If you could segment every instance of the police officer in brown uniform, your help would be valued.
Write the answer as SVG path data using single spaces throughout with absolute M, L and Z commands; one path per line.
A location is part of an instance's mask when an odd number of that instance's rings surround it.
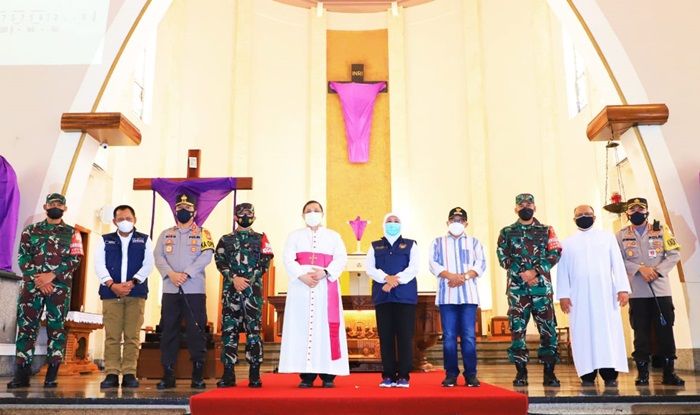
M 680 247 L 669 229 L 658 221 L 648 222 L 648 204 L 645 198 L 632 198 L 627 203 L 626 214 L 632 224 L 620 230 L 616 235 L 624 260 L 632 291 L 630 298 L 630 322 L 634 332 L 634 351 L 632 355 L 636 363 L 638 374 L 635 385 L 649 385 L 649 364 L 651 352 L 651 333 L 654 326 L 657 354 L 664 359 L 662 384 L 680 386 L 686 383 L 674 373 L 674 361 L 676 357 L 676 348 L 673 334 L 674 312 L 669 274 L 680 258 Z

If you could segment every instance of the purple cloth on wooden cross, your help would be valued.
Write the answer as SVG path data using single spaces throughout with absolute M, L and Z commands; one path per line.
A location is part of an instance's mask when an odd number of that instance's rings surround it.
M 226 178 L 217 178 L 189 179 L 186 181 L 176 181 L 165 179 L 152 179 L 152 189 L 167 201 L 174 216 L 175 214 L 175 200 L 177 195 L 181 193 L 187 193 L 196 197 L 196 209 L 197 213 L 195 219 L 197 225 L 202 226 L 219 201 L 226 197 L 230 192 L 236 189 L 236 179 L 230 177 Z
M 370 83 L 351 83 L 330 82 L 330 87 L 337 92 L 340 99 L 343 113 L 345 126 L 349 161 L 353 163 L 366 163 L 369 158 L 369 142 L 374 104 L 378 93 L 386 86 L 386 82 Z
M 12 167 L 4 157 L 0 156 L 0 270 L 12 272 L 12 264 L 14 243 L 18 224 L 18 219 L 20 196 L 16 174 Z
M 360 241 L 366 228 L 368 222 L 366 220 L 362 220 L 358 215 L 354 220 L 350 221 L 349 222 L 349 223 L 352 228 L 357 241 Z

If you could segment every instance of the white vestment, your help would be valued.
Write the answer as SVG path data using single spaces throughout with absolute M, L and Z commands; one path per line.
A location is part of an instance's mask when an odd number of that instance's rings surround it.
M 343 318 L 342 301 L 338 301 L 339 314 L 338 340 L 340 348 L 340 358 L 332 360 L 328 307 L 329 293 L 329 283 L 337 282 L 346 265 L 347 255 L 343 241 L 337 232 L 321 227 L 314 233 L 309 227 L 293 231 L 288 238 L 284 251 L 284 263 L 289 279 L 283 323 L 279 367 L 279 373 L 315 373 L 339 375 L 349 375 L 349 366 L 345 326 Z M 325 268 L 330 275 L 321 281 L 312 289 L 297 278 L 314 269 L 314 265 L 300 265 L 300 258 L 307 258 L 303 262 L 312 261 L 319 268 Z M 335 283 L 337 298 L 341 300 L 339 283 Z M 325 267 L 319 258 L 326 261 Z
M 558 264 L 556 298 L 571 298 L 572 306 L 569 316 L 574 363 L 579 377 L 601 368 L 613 368 L 619 372 L 629 372 L 619 304 L 617 300 L 617 292 L 630 292 L 630 287 L 622 256 L 616 238 L 612 233 L 594 228 L 586 231 L 581 231 L 563 241 L 561 258 Z

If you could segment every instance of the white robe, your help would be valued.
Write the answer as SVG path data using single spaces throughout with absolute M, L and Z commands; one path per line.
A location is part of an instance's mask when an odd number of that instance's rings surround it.
M 328 280 L 336 282 L 344 270 L 347 260 L 347 253 L 339 233 L 320 226 L 315 233 L 308 227 L 292 232 L 288 238 L 284 252 L 284 263 L 289 279 L 283 323 L 279 367 L 279 373 L 318 373 L 338 375 L 349 375 L 349 366 L 345 324 L 343 319 L 342 298 L 339 305 L 340 311 L 340 321 L 339 336 L 341 355 L 340 359 L 331 360 L 331 349 L 329 337 L 328 310 Z M 297 278 L 312 270 L 312 266 L 299 264 L 296 260 L 297 252 L 309 252 L 332 255 L 332 262 L 326 266 L 329 277 L 320 281 L 313 290 Z M 340 297 L 340 285 L 338 284 L 338 294 Z
M 587 231 L 581 231 L 563 241 L 561 258 L 558 264 L 556 298 L 571 298 L 572 306 L 569 316 L 574 363 L 579 377 L 601 368 L 613 368 L 619 372 L 629 372 L 619 304 L 617 300 L 617 292 L 631 292 L 622 256 L 616 238 L 612 233 L 594 228 Z

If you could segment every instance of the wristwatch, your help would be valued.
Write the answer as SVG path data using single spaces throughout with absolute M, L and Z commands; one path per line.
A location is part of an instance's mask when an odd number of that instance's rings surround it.
M 327 269 L 324 269 L 325 276 L 326 278 L 330 277 L 330 275 Z
M 140 282 L 137 278 L 133 277 L 130 281 L 132 282 L 132 284 L 136 285 L 140 284 Z

